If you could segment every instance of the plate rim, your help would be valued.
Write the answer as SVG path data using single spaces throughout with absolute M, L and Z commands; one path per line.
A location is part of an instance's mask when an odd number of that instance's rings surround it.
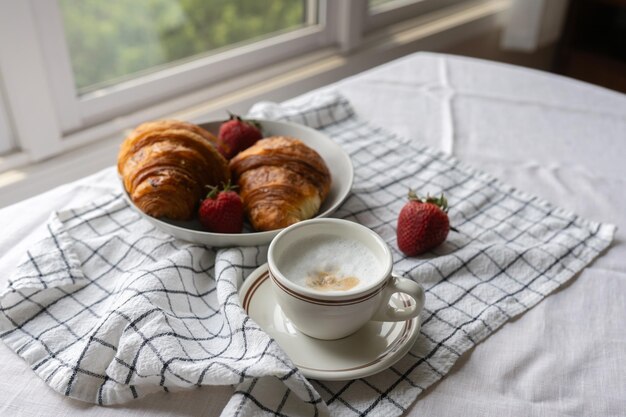
M 123 195 L 128 204 L 144 218 L 166 233 L 180 239 L 213 247 L 225 247 L 254 246 L 268 243 L 284 228 L 267 231 L 229 234 L 204 231 L 187 228 L 170 223 L 164 220 L 147 215 L 136 206 L 130 197 L 124 185 L 122 177 L 118 173 Z M 321 135 L 326 144 L 336 148 L 338 157 L 342 158 L 348 169 L 348 178 L 342 178 L 342 183 L 345 183 L 345 192 L 339 195 L 336 202 L 323 212 L 316 215 L 311 219 L 327 217 L 334 213 L 348 197 L 354 183 L 354 167 L 348 153 L 327 134 L 305 125 L 289 121 L 274 120 L 259 118 L 253 118 L 262 123 L 270 123 L 290 126 L 310 131 L 317 135 Z M 213 123 L 223 123 L 225 119 L 209 119 L 194 124 L 206 129 L 206 125 Z M 179 235 L 190 234 L 199 240 L 184 238 Z M 213 243 L 201 242 L 200 239 L 209 241 L 211 240 L 218 241 Z

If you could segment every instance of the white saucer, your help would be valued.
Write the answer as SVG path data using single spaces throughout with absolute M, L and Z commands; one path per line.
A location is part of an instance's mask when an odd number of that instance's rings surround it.
M 239 290 L 239 295 L 244 309 L 253 320 L 277 342 L 306 377 L 321 380 L 349 380 L 365 377 L 384 370 L 398 361 L 410 350 L 419 334 L 420 326 L 420 318 L 399 322 L 370 322 L 354 334 L 342 339 L 329 341 L 312 338 L 299 332 L 284 314 L 276 302 L 267 271 L 267 264 L 264 264 L 249 275 Z M 392 302 L 410 304 L 411 300 L 408 296 L 397 294 L 392 298 Z

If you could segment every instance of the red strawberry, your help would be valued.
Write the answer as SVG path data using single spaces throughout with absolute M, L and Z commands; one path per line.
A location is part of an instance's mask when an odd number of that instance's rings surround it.
M 418 197 L 413 190 L 409 190 L 409 202 L 405 204 L 400 213 L 398 218 L 397 229 L 397 240 L 398 248 L 408 256 L 414 256 L 429 251 L 444 242 L 449 232 L 450 228 L 449 219 L 447 213 L 447 201 L 443 194 L 438 198 L 428 196 L 425 200 Z
M 240 152 L 250 147 L 258 140 L 263 137 L 260 124 L 252 120 L 244 120 L 239 116 L 230 113 L 230 119 L 221 124 L 218 135 L 220 142 L 218 149 L 226 159 L 230 159 Z
M 220 233 L 239 233 L 242 231 L 244 214 L 243 203 L 240 197 L 236 192 L 232 191 L 232 188 L 229 183 L 224 186 L 223 190 L 219 190 L 218 187 L 212 187 L 205 200 L 202 201 L 199 210 L 199 218 L 200 222 L 208 231 Z

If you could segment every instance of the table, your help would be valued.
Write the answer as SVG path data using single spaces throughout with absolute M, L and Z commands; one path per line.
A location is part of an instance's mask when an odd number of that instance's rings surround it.
M 621 228 L 626 224 L 626 166 L 621 162 L 626 153 L 626 96 L 566 78 L 522 68 L 465 58 L 419 52 L 332 85 L 349 99 L 360 116 L 395 133 L 438 148 L 517 187 L 589 219 L 617 224 Z M 553 416 L 568 415 L 621 415 L 626 409 L 626 335 L 622 321 L 626 314 L 626 234 L 619 228 L 611 249 L 566 286 L 523 315 L 511 321 L 459 360 L 450 374 L 418 398 L 408 415 L 448 416 L 519 415 Z M 119 406 L 104 408 L 68 399 L 53 392 L 11 351 L 0 342 L 0 415 L 24 416 L 73 415 L 107 417 L 121 416 L 218 415 L 230 397 L 231 387 L 207 387 L 183 393 L 154 395 Z M 88 182 L 104 190 L 116 185 L 114 171 L 109 169 L 83 180 L 68 184 L 31 199 L 0 210 L 0 284 L 3 288 L 15 263 L 28 245 L 40 236 L 49 211 L 82 204 L 100 194 L 98 188 L 86 188 Z

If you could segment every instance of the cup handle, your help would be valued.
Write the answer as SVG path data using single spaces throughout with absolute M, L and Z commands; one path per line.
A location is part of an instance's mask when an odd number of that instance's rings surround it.
M 376 321 L 405 321 L 417 317 L 422 311 L 424 304 L 425 296 L 423 287 L 416 282 L 409 279 L 403 278 L 393 273 L 392 276 L 384 290 L 383 297 L 380 308 L 374 315 L 371 320 Z M 404 307 L 395 307 L 390 304 L 390 297 L 396 293 L 403 293 L 409 295 L 414 301 L 410 306 Z

